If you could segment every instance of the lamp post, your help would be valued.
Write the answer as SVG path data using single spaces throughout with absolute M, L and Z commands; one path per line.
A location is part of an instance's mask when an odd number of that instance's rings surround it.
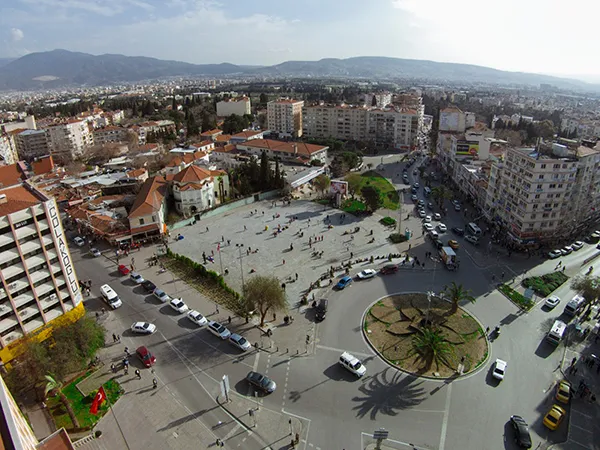
M 249 317 L 248 306 L 246 302 L 245 295 L 245 284 L 244 279 L 243 260 L 242 249 L 244 245 L 245 244 L 235 244 L 238 248 L 239 252 L 240 268 L 241 273 L 242 289 L 242 295 L 244 303 L 245 313 L 245 318 L 247 324 L 249 321 Z
M 430 312 L 431 300 L 432 296 L 436 294 L 432 291 L 428 291 L 427 293 L 428 307 L 426 317 L 426 323 L 429 324 L 429 316 Z

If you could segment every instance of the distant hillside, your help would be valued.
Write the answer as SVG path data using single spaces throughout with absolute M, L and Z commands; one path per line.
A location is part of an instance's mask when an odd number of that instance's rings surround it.
M 11 62 L 15 60 L 15 58 L 0 58 L 0 67 L 4 66 Z
M 187 75 L 222 75 L 235 73 L 243 71 L 239 67 L 231 64 L 217 64 L 197 65 L 174 61 L 168 61 L 145 57 L 132 57 L 108 54 L 96 56 L 84 53 L 71 52 L 64 50 L 55 50 L 50 52 L 32 53 L 15 60 L 0 68 L 0 89 L 8 89 L 23 90 L 64 86 L 91 86 L 153 79 L 170 76 Z
M 277 65 L 264 67 L 234 65 L 229 63 L 200 65 L 145 57 L 132 57 L 108 54 L 98 56 L 62 50 L 55 50 L 50 52 L 32 53 L 15 60 L 0 59 L 0 90 L 20 90 L 45 89 L 68 86 L 94 86 L 154 79 L 170 76 L 223 76 L 235 74 L 280 77 L 337 77 L 379 79 L 423 79 L 442 82 L 479 82 L 506 85 L 536 85 L 547 83 L 561 88 L 600 91 L 600 86 L 586 83 L 581 81 L 538 74 L 502 71 L 486 67 L 472 65 L 382 57 L 357 57 L 345 59 L 328 58 L 317 61 L 289 61 Z

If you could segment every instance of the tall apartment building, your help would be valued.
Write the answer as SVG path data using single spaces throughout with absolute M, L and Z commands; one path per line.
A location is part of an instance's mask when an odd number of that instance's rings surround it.
M 30 334 L 38 332 L 41 339 L 47 337 L 51 331 L 53 321 L 60 318 L 75 321 L 84 314 L 84 308 L 77 278 L 60 217 L 60 212 L 54 199 L 48 197 L 27 182 L 0 190 L 0 358 L 6 363 L 18 354 L 18 340 Z
M 344 140 L 358 140 L 373 141 L 378 145 L 404 149 L 412 149 L 418 145 L 418 138 L 423 122 L 423 115 L 416 110 L 402 107 L 377 108 L 359 107 L 347 105 L 337 106 L 323 105 L 303 107 L 303 132 L 305 136 L 311 137 L 332 138 Z
M 298 137 L 302 136 L 303 129 L 302 120 L 302 109 L 304 101 L 288 99 L 280 99 L 280 100 L 268 102 L 267 107 L 267 128 L 272 131 L 285 135 L 293 137 Z
M 18 161 L 16 142 L 16 135 L 23 130 L 19 129 L 17 130 L 11 131 L 4 133 L 0 133 L 0 158 L 8 164 L 12 164 Z
M 439 131 L 459 132 L 464 133 L 467 129 L 475 126 L 476 117 L 474 113 L 468 112 L 464 112 L 455 106 L 450 106 L 440 111 L 439 126 Z
M 90 129 L 90 125 L 86 120 L 69 119 L 66 123 L 54 124 L 47 127 L 48 134 L 51 152 L 54 157 L 60 160 L 68 161 L 82 155 L 85 149 L 93 145 L 93 135 Z
M 99 128 L 93 131 L 93 140 L 95 145 L 101 145 L 109 143 L 114 143 L 127 141 L 128 132 L 129 131 L 125 128 L 114 126 L 106 126 L 108 127 Z
M 16 148 L 19 159 L 30 162 L 38 157 L 48 155 L 50 154 L 50 149 L 48 141 L 48 134 L 47 130 L 33 130 L 31 129 L 23 131 L 16 135 Z
M 237 98 L 233 98 L 220 101 L 217 103 L 216 108 L 217 116 L 222 117 L 226 117 L 235 114 L 241 116 L 247 114 L 251 114 L 251 103 L 250 98 L 246 97 L 239 97 Z

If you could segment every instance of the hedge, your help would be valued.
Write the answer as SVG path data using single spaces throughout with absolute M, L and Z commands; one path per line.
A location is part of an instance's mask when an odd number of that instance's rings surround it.
M 517 305 L 526 310 L 530 309 L 534 306 L 534 302 L 528 299 L 521 294 L 505 284 L 498 285 L 498 290 L 501 292 Z
M 568 280 L 568 277 L 561 271 L 551 273 L 540 276 L 525 278 L 522 283 L 525 287 L 533 289 L 536 294 L 542 297 L 545 297 L 549 295 Z
M 395 226 L 396 224 L 396 220 L 391 217 L 387 216 L 383 218 L 380 221 L 381 224 L 387 226 Z
M 404 242 L 408 240 L 405 234 L 401 233 L 393 233 L 389 235 L 389 240 L 393 243 L 400 243 Z

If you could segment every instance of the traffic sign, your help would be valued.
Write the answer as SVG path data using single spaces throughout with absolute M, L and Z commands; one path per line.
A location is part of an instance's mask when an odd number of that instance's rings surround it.
M 387 439 L 389 434 L 390 433 L 386 430 L 382 428 L 383 429 L 378 430 L 373 433 L 373 438 L 376 439 Z

